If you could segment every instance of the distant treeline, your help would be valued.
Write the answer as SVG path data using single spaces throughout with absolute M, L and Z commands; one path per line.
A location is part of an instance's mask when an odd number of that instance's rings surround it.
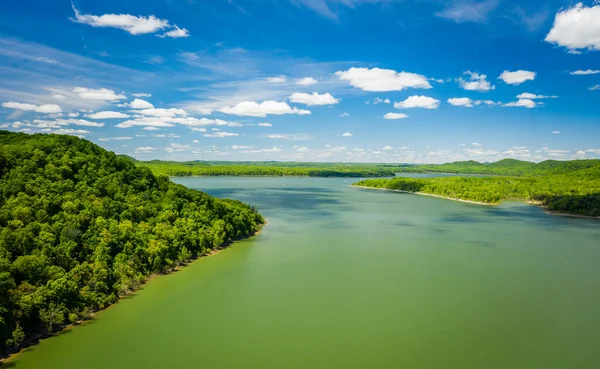
M 315 177 L 352 177 L 356 178 L 369 177 L 394 177 L 394 171 L 367 164 L 315 163 L 294 163 L 272 162 L 175 162 L 149 161 L 147 162 L 137 162 L 137 166 L 144 166 L 150 168 L 154 173 L 172 176 L 292 176 Z
M 152 274 L 168 272 L 180 264 L 241 238 L 253 235 L 263 219 L 254 208 L 237 201 L 214 198 L 206 194 L 171 182 L 167 176 L 156 176 L 146 167 L 138 167 L 128 158 L 115 155 L 88 141 L 69 136 L 15 133 L 0 131 L 0 357 L 74 322 L 88 318 L 92 312 L 107 306 L 134 290 Z
M 412 178 L 374 179 L 360 181 L 354 185 L 360 186 L 427 193 L 451 198 L 495 204 L 508 199 L 519 199 L 539 202 L 552 211 L 591 216 L 600 216 L 600 160 L 548 161 L 537 164 L 509 159 L 495 163 L 485 164 L 474 162 L 462 162 L 439 165 L 416 166 L 407 169 L 414 172 L 436 172 L 456 172 L 474 174 L 495 174 L 499 176 L 481 177 L 459 177 L 425 178 L 416 179 Z

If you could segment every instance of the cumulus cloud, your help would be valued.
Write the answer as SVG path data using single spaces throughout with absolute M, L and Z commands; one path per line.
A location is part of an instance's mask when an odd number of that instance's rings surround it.
M 180 28 L 174 25 L 174 29 L 159 35 L 156 35 L 160 38 L 170 37 L 171 38 L 185 38 L 190 36 L 189 32 L 188 30 L 184 28 Z
M 467 22 L 471 22 L 482 23 L 486 21 L 489 13 L 497 7 L 499 0 L 486 0 L 482 1 L 466 0 L 461 0 L 459 1 L 448 1 L 445 9 L 434 14 L 438 17 L 449 19 L 458 23 Z
M 409 88 L 420 88 L 427 89 L 432 88 L 426 77 L 418 74 L 403 72 L 397 72 L 394 70 L 375 68 L 357 68 L 353 67 L 346 71 L 339 71 L 335 73 L 338 78 L 349 82 L 351 86 L 367 91 L 381 92 L 386 91 L 398 91 Z
M 530 93 L 523 93 L 517 96 L 518 99 L 543 99 L 552 98 L 556 98 L 559 96 L 554 96 L 538 95 Z
M 67 99 L 67 97 L 61 94 L 52 94 L 51 97 L 55 99 L 63 100 Z
M 461 88 L 471 91 L 478 91 L 483 92 L 490 91 L 496 88 L 490 82 L 486 80 L 487 75 L 469 71 L 463 72 L 463 77 L 459 77 L 457 80 Z
M 137 113 L 147 116 L 169 118 L 177 116 L 187 116 L 187 112 L 185 110 L 178 108 L 172 108 L 168 109 L 162 108 L 148 108 L 144 109 L 136 110 Z
M 135 152 L 138 153 L 146 153 L 154 151 L 156 149 L 153 147 L 146 146 L 144 147 L 139 147 L 135 149 Z
M 536 76 L 536 72 L 521 70 L 516 71 L 512 72 L 505 70 L 499 77 L 499 79 L 503 80 L 505 83 L 513 85 L 518 85 L 526 81 L 530 80 L 534 80 Z
M 585 6 L 581 2 L 569 8 L 562 10 L 556 14 L 553 26 L 546 36 L 545 41 L 560 46 L 565 47 L 571 51 L 576 51 L 579 49 L 600 50 L 600 13 L 600 4 L 596 1 L 594 6 L 589 7 Z
M 93 100 L 112 101 L 120 100 L 127 98 L 124 95 L 115 93 L 113 90 L 103 88 L 99 89 L 92 89 L 81 87 L 77 87 L 73 89 L 73 92 L 77 94 L 80 98 L 85 99 Z
M 600 70 L 596 70 L 588 69 L 586 70 L 579 70 L 570 72 L 571 75 L 588 75 L 599 74 L 600 72 Z
M 204 137 L 215 138 L 221 138 L 228 137 L 239 136 L 239 134 L 237 133 L 222 131 L 216 131 L 216 132 L 204 134 Z
M 130 116 L 128 115 L 120 112 L 110 111 L 100 111 L 102 112 L 98 112 L 90 114 L 86 114 L 85 117 L 93 119 L 110 119 L 127 118 Z
M 271 77 L 267 78 L 267 81 L 271 83 L 285 83 L 286 81 L 286 77 L 284 76 L 279 76 L 277 77 Z
M 408 115 L 401 113 L 388 113 L 384 115 L 384 119 L 389 120 L 399 119 L 403 119 L 408 117 Z
M 154 105 L 144 100 L 136 98 L 132 102 L 128 104 L 128 106 L 134 109 L 149 109 L 154 108 Z
M 538 105 L 537 104 L 536 102 L 530 99 L 520 99 L 517 101 L 504 104 L 503 106 L 508 107 L 517 107 L 534 108 Z
M 48 104 L 38 105 L 26 103 L 12 102 L 11 100 L 10 102 L 6 102 L 1 105 L 5 108 L 26 111 L 33 111 L 38 113 L 47 114 L 52 114 L 61 113 L 62 111 L 59 105 L 53 104 Z
M 352 137 L 353 135 L 352 133 L 348 132 L 344 133 L 341 135 L 344 137 Z
M 446 101 L 450 104 L 454 106 L 473 107 L 474 102 L 473 100 L 469 98 L 464 97 L 462 98 L 450 98 Z
M 350 114 L 346 112 L 343 113 L 339 115 L 342 117 L 348 117 Z
M 133 35 L 152 34 L 164 30 L 170 29 L 169 31 L 158 36 L 162 38 L 167 37 L 171 37 L 175 38 L 182 37 L 188 37 L 190 33 L 185 29 L 181 29 L 175 25 L 170 24 L 168 20 L 158 18 L 153 15 L 149 16 L 136 16 L 128 14 L 106 14 L 98 16 L 97 15 L 81 14 L 77 8 L 73 4 L 73 9 L 75 16 L 71 20 L 76 23 L 86 24 L 98 28 L 115 28 L 123 30 Z
M 233 115 L 244 116 L 265 117 L 268 115 L 281 115 L 288 114 L 307 115 L 312 113 L 307 110 L 299 109 L 295 107 L 290 107 L 287 103 L 278 101 L 269 100 L 259 103 L 252 101 L 247 101 L 241 102 L 233 106 L 226 106 L 219 109 L 220 112 Z
M 591 91 L 593 91 L 600 90 L 600 85 L 596 85 L 592 86 L 589 88 L 587 88 Z
M 269 134 L 263 136 L 270 139 L 278 139 L 295 141 L 302 140 L 306 140 L 310 138 L 309 136 L 302 134 Z
M 558 131 L 552 131 L 552 134 L 557 135 L 561 133 L 561 132 L 557 130 Z
M 431 97 L 415 95 L 409 97 L 405 100 L 394 104 L 394 108 L 401 109 L 414 108 L 437 109 L 439 105 L 440 101 Z
M 306 78 L 297 79 L 295 83 L 298 85 L 306 86 L 311 85 L 318 83 L 318 81 L 311 77 L 304 77 Z
M 258 123 L 257 126 L 266 127 L 270 127 L 274 126 L 270 123 L 262 122 L 264 123 Z
M 149 97 L 153 96 L 149 93 L 133 93 L 132 96 L 140 98 L 138 97 Z
M 120 136 L 118 137 L 111 137 L 99 138 L 99 141 L 104 141 L 104 142 L 108 141 L 121 140 L 130 140 L 134 138 L 127 136 Z
M 330 93 L 320 94 L 313 92 L 312 94 L 306 93 L 293 93 L 290 97 L 291 102 L 304 104 L 309 106 L 320 105 L 330 105 L 339 103 L 339 99 L 334 98 Z

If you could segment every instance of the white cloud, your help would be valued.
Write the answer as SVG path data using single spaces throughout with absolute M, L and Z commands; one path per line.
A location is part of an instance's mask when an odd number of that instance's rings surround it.
M 286 81 L 286 77 L 284 76 L 279 76 L 277 77 L 271 77 L 267 78 L 267 81 L 271 83 L 285 83 Z
M 420 88 L 427 89 L 432 88 L 426 77 L 418 74 L 403 72 L 397 72 L 394 70 L 375 68 L 353 68 L 346 71 L 339 71 L 334 74 L 341 80 L 349 81 L 350 85 L 354 87 L 359 88 L 365 91 L 373 91 L 377 92 L 388 91 L 398 91 L 409 88 Z
M 403 119 L 408 117 L 408 115 L 401 113 L 388 113 L 384 115 L 384 119 L 388 120 L 399 119 Z
M 58 129 L 54 130 L 48 130 L 48 132 L 55 134 L 69 135 L 78 136 L 82 137 L 83 136 L 90 133 L 91 132 L 86 130 L 66 129 Z
M 520 70 L 512 72 L 505 70 L 499 77 L 499 79 L 503 80 L 505 83 L 513 85 L 518 85 L 526 81 L 534 80 L 536 76 L 536 72 Z
M 128 106 L 134 109 L 149 109 L 154 108 L 154 105 L 144 100 L 136 98 L 132 102 L 128 104 Z
M 592 91 L 600 90 L 600 85 L 595 85 L 593 86 L 592 86 L 589 88 L 588 89 Z
M 258 123 L 257 126 L 266 127 L 270 127 L 274 126 L 270 123 L 262 122 L 264 123 Z
M 350 114 L 346 112 L 343 113 L 339 115 L 342 117 L 346 117 L 350 116 Z
M 127 14 L 106 14 L 98 16 L 94 15 L 81 14 L 78 9 L 73 6 L 75 17 L 70 19 L 74 22 L 89 25 L 93 27 L 105 27 L 121 29 L 133 35 L 150 34 L 169 29 L 169 31 L 157 36 L 162 38 L 167 37 L 177 38 L 182 37 L 188 37 L 189 33 L 185 28 L 181 30 L 178 26 L 170 24 L 168 20 L 158 18 L 153 15 L 149 16 L 135 16 Z
M 73 89 L 73 92 L 77 94 L 80 98 L 85 99 L 93 100 L 112 101 L 121 100 L 127 97 L 121 94 L 117 94 L 112 90 L 107 89 L 103 88 L 99 89 L 92 89 L 81 87 L 77 87 Z
M 454 106 L 473 107 L 474 101 L 469 98 L 464 97 L 462 98 L 450 98 L 446 101 L 450 104 Z
M 330 93 L 320 94 L 313 92 L 312 94 L 306 93 L 293 93 L 290 97 L 291 102 L 304 104 L 309 106 L 320 105 L 330 105 L 339 103 L 339 99 L 334 98 Z
M 462 74 L 469 77 L 467 79 L 460 77 L 457 80 L 461 88 L 471 91 L 479 91 L 483 92 L 488 91 L 495 89 L 495 87 L 490 82 L 486 80 L 487 75 L 481 74 L 475 72 L 467 71 Z
M 508 107 L 517 107 L 534 108 L 537 106 L 536 102 L 530 99 L 520 99 L 517 101 L 504 104 L 503 106 Z
M 415 108 L 437 109 L 439 105 L 440 101 L 431 97 L 415 95 L 409 97 L 405 100 L 394 104 L 394 108 L 400 109 Z
M 140 98 L 138 97 L 149 97 L 153 96 L 149 93 L 133 93 L 132 96 Z
M 72 118 L 78 117 L 79 115 L 79 113 L 75 112 L 71 112 L 73 113 L 69 113 L 68 116 Z
M 449 5 L 442 11 L 435 13 L 435 16 L 452 20 L 458 23 L 467 22 L 471 22 L 482 23 L 486 21 L 489 13 L 497 7 L 499 0 L 485 0 L 480 2 L 472 0 L 460 0 L 458 1 L 451 1 L 445 2 Z
M 125 136 L 122 136 L 118 137 L 113 137 L 99 138 L 99 141 L 104 141 L 104 142 L 108 141 L 119 140 L 130 140 L 134 138 L 126 136 Z
M 586 7 L 580 2 L 570 8 L 561 11 L 557 13 L 552 28 L 546 36 L 545 41 L 565 47 L 572 51 L 579 49 L 600 50 L 600 14 L 600 5 L 597 1 L 593 7 Z
M 306 140 L 310 138 L 309 136 L 302 134 L 269 134 L 263 136 L 270 139 L 279 139 L 295 141 L 302 140 Z
M 160 38 L 170 37 L 171 38 L 185 38 L 190 36 L 188 30 L 184 28 L 180 28 L 175 25 L 173 30 L 171 30 L 160 35 L 156 35 Z
M 481 143 L 473 142 L 471 145 L 475 147 L 480 147 L 483 145 L 479 144 Z
M 253 146 L 245 146 L 237 145 L 233 145 L 231 148 L 235 150 L 240 150 L 253 149 Z
M 135 152 L 138 153 L 146 153 L 151 152 L 155 150 L 155 149 L 156 148 L 147 146 L 145 147 L 139 147 L 135 149 Z
M 38 105 L 25 103 L 11 102 L 6 102 L 1 105 L 5 108 L 14 109 L 25 111 L 33 111 L 38 113 L 47 114 L 53 114 L 63 112 L 59 105 L 53 104 L 48 104 Z
M 115 127 L 120 128 L 129 128 L 139 126 L 146 127 L 143 129 L 150 130 L 154 130 L 158 127 L 165 128 L 169 127 L 173 127 L 175 124 L 167 122 L 159 118 L 153 117 L 144 117 L 142 118 L 138 118 L 134 120 L 128 120 L 116 125 Z
M 170 118 L 177 116 L 187 116 L 187 112 L 185 110 L 177 108 L 172 108 L 168 109 L 162 108 L 148 108 L 146 109 L 136 110 L 137 113 L 147 116 L 157 117 Z
M 344 137 L 352 137 L 353 135 L 352 133 L 348 132 L 345 133 L 341 135 Z
M 298 147 L 297 150 L 299 152 L 307 152 L 311 150 L 306 147 Z
M 55 99 L 63 100 L 67 99 L 67 97 L 61 94 L 52 94 L 51 97 Z
M 318 83 L 318 81 L 311 77 L 304 77 L 306 78 L 297 79 L 295 83 L 298 85 L 306 86 L 311 85 Z
M 561 133 L 560 131 L 552 131 L 552 134 L 557 135 Z
M 207 132 L 207 129 L 205 128 L 191 128 L 192 131 L 199 132 Z
M 223 131 L 216 131 L 218 132 L 208 133 L 204 134 L 205 137 L 220 138 L 235 136 L 237 136 L 240 134 L 236 133 L 229 132 Z
M 128 115 L 120 112 L 110 111 L 100 111 L 102 112 L 98 112 L 90 114 L 86 114 L 85 117 L 93 119 L 110 119 L 127 118 L 130 116 Z
M 394 148 L 388 145 L 387 145 L 383 147 L 382 146 L 381 150 L 393 150 Z
M 559 96 L 553 96 L 537 95 L 530 93 L 523 93 L 517 96 L 518 99 L 543 99 L 552 98 L 556 98 Z
M 600 70 L 596 70 L 589 69 L 585 70 L 579 70 L 571 72 L 569 73 L 572 75 L 588 75 L 599 74 L 600 72 Z
M 295 107 L 290 107 L 287 103 L 271 100 L 258 103 L 254 101 L 247 101 L 241 102 L 233 106 L 226 106 L 219 109 L 220 112 L 228 114 L 243 116 L 265 117 L 268 115 L 276 115 L 293 114 L 304 115 L 311 114 L 311 112 L 307 110 L 299 109 Z

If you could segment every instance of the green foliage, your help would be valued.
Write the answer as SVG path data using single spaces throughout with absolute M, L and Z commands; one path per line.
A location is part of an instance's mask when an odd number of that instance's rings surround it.
M 188 162 L 166 162 L 156 160 L 147 162 L 137 162 L 137 165 L 150 168 L 154 173 L 172 176 L 294 176 L 317 177 L 390 177 L 394 176 L 394 172 L 386 168 L 381 168 L 375 165 L 363 164 L 321 163 L 295 163 L 273 162 L 202 162 L 198 161 Z
M 65 324 L 88 318 L 91 312 L 105 307 L 138 287 L 150 274 L 168 272 L 181 263 L 237 239 L 252 235 L 263 220 L 254 208 L 237 201 L 217 199 L 173 183 L 165 176 L 156 176 L 148 168 L 138 167 L 128 158 L 115 155 L 87 141 L 75 137 L 52 135 L 29 135 L 0 131 L 0 353 L 5 353 L 23 342 L 59 329 Z
M 422 178 L 418 179 L 399 177 L 391 179 L 373 179 L 360 181 L 354 185 L 360 186 L 426 193 L 452 198 L 487 203 L 497 203 L 507 199 L 521 199 L 539 202 L 553 211 L 590 216 L 600 216 L 600 160 L 581 160 L 560 162 L 556 161 L 547 161 L 537 164 L 507 159 L 499 162 L 490 164 L 482 164 L 475 162 L 461 162 L 436 166 L 422 166 L 410 167 L 411 172 L 419 168 L 431 172 L 449 172 L 451 168 L 472 173 L 478 168 L 493 168 L 514 174 L 520 173 L 519 176 L 460 177 Z

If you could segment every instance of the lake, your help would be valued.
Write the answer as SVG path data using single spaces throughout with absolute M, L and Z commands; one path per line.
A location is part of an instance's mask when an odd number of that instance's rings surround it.
M 127 368 L 328 369 L 342 368 L 471 369 L 596 369 L 600 367 L 600 229 L 599 221 L 551 216 L 538 207 L 520 203 L 506 203 L 497 207 L 468 204 L 422 196 L 351 188 L 352 179 L 215 177 L 211 178 L 173 178 L 176 182 L 222 197 L 232 197 L 255 205 L 269 221 L 259 236 L 237 243 L 219 254 L 197 261 L 180 271 L 151 281 L 140 291 L 97 315 L 97 319 L 41 342 L 11 362 L 17 369 L 123 369 Z

